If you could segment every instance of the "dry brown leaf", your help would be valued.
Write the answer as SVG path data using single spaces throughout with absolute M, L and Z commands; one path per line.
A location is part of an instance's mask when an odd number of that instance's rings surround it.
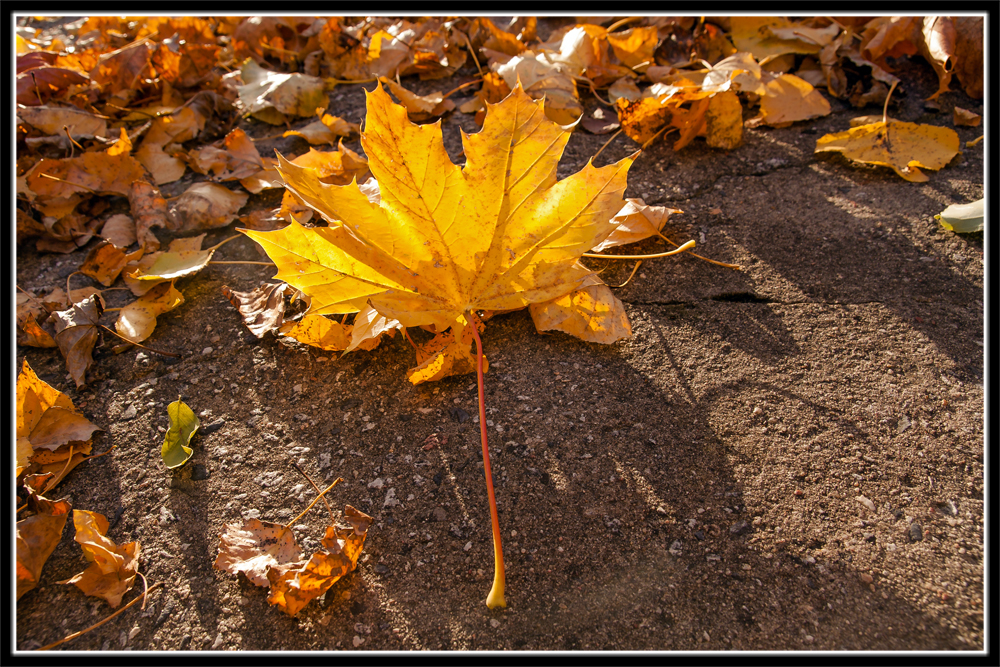
M 769 56 L 778 56 L 789 53 L 804 54 L 816 54 L 839 34 L 840 28 L 835 24 L 820 28 L 811 27 L 804 22 L 793 23 L 782 17 L 748 16 L 732 16 L 730 20 L 732 42 L 738 50 L 752 53 L 755 58 L 761 60 Z
M 831 111 L 830 105 L 822 95 L 806 81 L 792 74 L 783 74 L 765 84 L 765 90 L 760 102 L 760 122 L 773 127 L 786 126 L 794 122 L 828 115 Z
M 473 348 L 474 336 L 470 325 L 466 325 L 457 341 L 453 328 L 438 334 L 428 342 L 417 346 L 416 353 L 418 365 L 406 371 L 407 379 L 414 385 L 426 382 L 439 380 L 454 375 L 468 374 L 476 371 L 477 363 L 477 355 Z M 483 373 L 488 371 L 488 360 L 483 356 Z M 480 331 L 485 328 L 481 321 L 475 318 Z
M 169 210 L 177 226 L 177 230 L 182 232 L 217 228 L 229 225 L 236 217 L 239 210 L 247 202 L 249 195 L 242 192 L 232 191 L 218 184 L 203 182 L 189 187 L 172 205 Z
M 350 123 L 339 117 L 327 114 L 323 114 L 321 118 L 297 130 L 289 130 L 284 133 L 282 137 L 299 136 L 306 140 L 311 145 L 336 144 L 341 137 L 348 137 L 352 135 L 360 134 L 360 124 Z
M 295 73 L 291 74 L 268 71 L 260 67 L 252 60 L 248 60 L 242 65 L 241 76 L 245 85 L 238 87 L 239 97 L 247 113 L 262 121 L 275 125 L 284 124 L 287 116 L 313 116 L 317 109 L 325 109 L 329 104 L 324 82 L 321 78 Z
M 393 337 L 397 329 L 403 329 L 401 323 L 396 320 L 383 316 L 370 306 L 366 304 L 356 316 L 351 331 L 351 340 L 344 352 L 348 352 L 355 349 L 372 350 L 380 344 L 382 336 Z
M 982 116 L 958 106 L 955 106 L 953 112 L 953 123 L 957 126 L 962 126 L 977 127 L 981 124 Z
M 132 182 L 128 195 L 131 210 L 135 223 L 135 235 L 138 242 L 145 252 L 159 249 L 160 243 L 151 230 L 155 227 L 163 227 L 174 231 L 179 227 L 167 208 L 167 202 L 157 187 L 143 180 Z
M 285 322 L 278 331 L 283 335 L 294 339 L 305 344 L 329 351 L 338 351 L 345 350 L 351 342 L 350 336 L 352 327 L 343 325 L 322 315 L 316 315 L 307 313 L 298 322 Z
M 616 297 L 608 286 L 595 276 L 591 276 L 581 287 L 568 294 L 548 302 L 530 304 L 529 310 L 537 330 L 542 331 L 558 330 L 590 342 L 610 344 L 631 336 L 631 328 L 622 302 Z
M 111 155 L 106 152 L 90 152 L 77 157 L 55 160 L 43 158 L 27 178 L 27 184 L 39 198 L 66 198 L 76 194 L 106 194 L 127 196 L 131 183 L 144 177 L 145 173 L 141 164 L 134 158 L 126 154 Z
M 262 158 L 263 169 L 247 177 L 240 179 L 240 184 L 251 193 L 258 194 L 266 189 L 274 189 L 283 187 L 283 182 L 276 168 L 277 161 L 273 158 Z
M 55 341 L 66 362 L 67 368 L 78 388 L 86 384 L 85 375 L 93 361 L 92 350 L 99 336 L 98 325 L 100 317 L 104 310 L 104 302 L 100 295 L 96 294 L 74 304 L 67 310 L 53 312 L 55 326 Z
M 188 152 L 187 160 L 189 166 L 196 172 L 202 174 L 211 174 L 212 180 L 219 181 L 239 180 L 252 176 L 263 170 L 265 166 L 254 142 L 238 127 L 217 143 Z
M 135 222 L 130 216 L 123 214 L 116 214 L 108 218 L 101 229 L 100 235 L 108 241 L 120 248 L 127 248 L 137 242 L 136 226 Z
M 284 295 L 292 289 L 286 282 L 265 284 L 249 292 L 238 292 L 226 286 L 222 286 L 222 293 L 239 312 L 242 319 L 247 328 L 258 338 L 262 338 L 269 331 L 276 331 L 283 323 L 285 307 Z
M 270 568 L 298 561 L 301 557 L 301 552 L 289 527 L 276 523 L 261 521 L 252 517 L 241 526 L 228 523 L 220 538 L 219 553 L 212 567 L 233 574 L 243 573 L 251 582 L 259 586 L 269 587 L 267 572 Z
M 28 502 L 29 508 L 36 513 L 16 523 L 16 563 L 17 599 L 37 586 L 40 580 L 41 571 L 45 563 L 61 539 L 62 533 L 71 508 L 70 503 L 64 499 L 53 501 L 31 492 Z
M 91 249 L 78 271 L 107 287 L 112 285 L 124 267 L 131 261 L 137 260 L 141 257 L 143 252 L 141 248 L 137 251 L 129 254 L 125 253 L 124 249 L 108 241 L 103 241 Z
M 652 26 L 646 27 L 637 27 L 615 33 L 608 33 L 606 38 L 614 53 L 623 64 L 631 68 L 637 68 L 644 64 L 654 64 L 653 54 L 659 42 L 657 28 Z
M 338 580 L 355 569 L 369 528 L 373 521 L 371 517 L 348 505 L 343 514 L 351 527 L 329 526 L 321 543 L 323 548 L 312 555 L 308 561 L 285 565 L 279 567 L 271 566 L 267 573 L 271 591 L 267 601 L 293 616 L 312 600 L 324 593 Z
M 604 241 L 593 247 L 592 252 L 599 253 L 609 248 L 637 242 L 658 234 L 663 228 L 671 215 L 683 213 L 679 210 L 662 206 L 649 206 L 640 198 L 629 198 L 623 207 L 610 221 L 617 226 Z
M 400 102 L 407 110 L 409 118 L 415 122 L 425 122 L 441 116 L 455 108 L 454 102 L 449 99 L 444 98 L 443 93 L 437 92 L 421 96 L 413 93 L 390 79 L 381 76 L 380 81 L 387 86 Z
M 46 419 L 45 415 L 51 410 L 59 410 L 58 416 L 65 417 L 67 412 L 80 417 L 71 399 L 65 394 L 57 390 L 38 378 L 25 359 L 16 383 L 16 434 L 18 446 L 17 477 L 29 464 L 29 459 L 35 448 L 31 442 L 32 436 L 46 447 L 89 441 L 91 434 L 99 428 L 88 422 L 89 426 L 84 425 L 74 417 L 69 430 L 62 430 L 60 420 Z M 44 428 L 44 439 L 41 432 L 37 435 L 32 435 L 44 418 L 49 425 Z
M 983 77 L 984 73 L 984 54 L 983 50 L 984 28 L 984 18 L 980 16 L 957 16 L 952 18 L 955 27 L 954 72 L 967 95 L 975 99 L 983 99 L 984 91 Z
M 171 244 L 169 251 L 153 253 L 145 256 L 137 263 L 128 265 L 124 274 L 125 282 L 136 296 L 142 296 L 160 283 L 196 274 L 207 265 L 214 253 L 214 248 L 203 250 L 193 249 L 176 249 L 180 247 L 175 239 Z M 196 243 L 199 247 L 204 235 L 196 237 Z
M 91 137 L 105 137 L 107 133 L 107 121 L 103 118 L 94 115 L 72 106 L 36 106 L 18 108 L 17 115 L 25 122 L 40 131 L 50 135 L 58 135 L 67 132 L 75 139 Z
M 85 556 L 92 564 L 85 570 L 72 578 L 56 583 L 65 584 L 74 584 L 87 595 L 102 598 L 113 608 L 119 607 L 123 595 L 131 589 L 138 572 L 140 548 L 138 541 L 119 545 L 105 536 L 110 524 L 103 515 L 96 512 L 73 510 L 73 516 L 76 533 L 75 540 L 80 544 Z
M 629 138 L 641 145 L 654 138 L 657 133 L 666 125 L 670 123 L 673 115 L 670 107 L 666 106 L 654 97 L 644 97 L 633 102 L 623 98 L 619 98 L 615 101 L 615 105 L 620 125 L 622 129 Z
M 576 122 L 583 113 L 583 107 L 579 100 L 575 81 L 565 65 L 548 61 L 544 58 L 545 54 L 536 54 L 528 51 L 510 59 L 507 63 L 495 66 L 495 71 L 504 81 L 509 90 L 513 90 L 519 79 L 525 93 L 535 100 L 545 97 L 544 110 L 548 118 L 561 125 L 570 125 Z
M 133 98 L 143 87 L 144 79 L 152 78 L 153 73 L 148 69 L 150 65 L 150 49 L 145 40 L 140 40 L 100 56 L 97 67 L 90 73 L 91 81 L 101 87 L 103 92 L 127 101 Z
M 925 16 L 922 20 L 921 33 L 922 39 L 919 45 L 920 53 L 932 66 L 938 76 L 939 84 L 938 90 L 927 99 L 934 100 L 941 94 L 950 91 L 949 87 L 952 75 L 952 61 L 955 53 L 956 33 L 951 17 L 933 16 Z
M 158 284 L 135 301 L 123 307 L 120 312 L 115 324 L 116 329 L 122 337 L 137 343 L 142 341 L 149 337 L 155 328 L 158 315 L 171 311 L 184 302 L 184 297 L 174 286 L 173 281 Z
M 919 168 L 939 170 L 958 154 L 960 141 L 955 131 L 948 128 L 890 120 L 854 127 L 844 132 L 825 135 L 817 141 L 815 152 L 840 152 L 847 158 L 861 162 L 889 167 L 906 180 L 913 182 L 925 182 L 929 178 Z
M 743 129 L 742 106 L 736 92 L 729 90 L 717 94 L 711 97 L 705 116 L 706 126 L 706 142 L 709 147 L 727 150 L 733 150 L 741 145 L 743 136 Z

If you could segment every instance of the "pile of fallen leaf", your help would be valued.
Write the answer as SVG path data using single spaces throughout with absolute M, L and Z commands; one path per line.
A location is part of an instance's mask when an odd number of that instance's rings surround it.
M 204 249 L 205 232 L 239 224 L 275 261 L 280 282 L 226 294 L 254 335 L 278 334 L 331 351 L 371 350 L 398 331 L 413 345 L 417 364 L 406 373 L 414 384 L 477 370 L 473 343 L 492 314 L 528 306 L 539 330 L 560 330 L 590 341 L 611 343 L 632 334 L 620 300 L 580 259 L 652 236 L 660 237 L 673 210 L 622 197 L 630 159 L 555 181 L 556 165 L 572 131 L 622 133 L 639 148 L 670 136 L 675 151 L 702 137 L 710 148 L 729 151 L 741 145 L 744 127 L 780 127 L 830 114 L 829 97 L 881 110 L 817 141 L 816 152 L 836 151 L 855 161 L 886 166 L 909 181 L 927 180 L 920 168 L 943 169 L 959 150 L 958 136 L 950 128 L 899 122 L 888 116 L 892 93 L 907 86 L 892 73 L 902 57 L 925 60 L 940 83 L 927 104 L 958 86 L 971 98 L 983 98 L 983 17 L 814 17 L 799 22 L 777 17 L 642 17 L 579 20 L 542 36 L 533 17 L 521 17 L 502 27 L 489 18 L 289 17 L 95 17 L 76 20 L 53 33 L 20 26 L 16 35 L 17 242 L 46 254 L 90 250 L 64 283 L 17 293 L 17 345 L 58 349 L 77 388 L 87 384 L 95 347 L 110 341 L 118 352 L 149 343 L 158 317 L 184 303 L 184 288 L 234 236 Z M 37 585 L 43 564 L 57 544 L 71 509 L 68 502 L 47 497 L 90 453 L 95 426 L 62 394 L 38 379 L 25 361 L 17 385 L 18 554 L 18 597 Z M 371 519 L 347 507 L 348 529 L 330 525 L 320 551 L 304 559 L 284 527 L 264 523 L 226 528 L 217 566 L 271 587 L 270 601 L 292 614 L 355 566 Z M 99 514 L 74 510 L 75 534 L 92 566 L 68 582 L 117 606 L 139 572 L 139 544 L 116 545 L 105 537 L 109 522 Z M 189 460 L 198 418 L 178 400 L 161 450 L 165 467 L 178 468 Z M 298 157 L 261 155 L 246 129 L 252 122 L 284 127 L 310 147 Z M 470 113 L 485 131 L 466 137 L 464 168 L 452 164 L 443 148 L 437 118 Z M 338 86 L 374 83 L 364 128 L 330 110 L 330 93 Z M 981 207 L 946 214 L 941 221 L 963 232 L 982 227 Z M 280 205 L 240 214 L 254 196 L 285 187 Z M 405 83 L 413 78 L 451 81 L 438 92 L 417 96 Z M 160 187 L 179 181 L 189 170 L 199 178 L 175 197 L 163 197 Z M 125 290 L 131 299 L 119 308 L 107 308 L 105 292 Z M 979 125 L 979 116 L 955 106 L 954 125 Z M 409 327 L 427 328 L 434 336 L 416 344 Z M 344 145 L 360 138 L 364 155 Z

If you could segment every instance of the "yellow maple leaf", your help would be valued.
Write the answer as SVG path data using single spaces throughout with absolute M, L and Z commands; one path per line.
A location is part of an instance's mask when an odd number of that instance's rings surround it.
M 839 152 L 851 160 L 889 167 L 907 181 L 924 183 L 929 177 L 918 168 L 938 170 L 944 167 L 959 151 L 960 142 L 957 133 L 949 128 L 892 120 L 888 119 L 855 127 L 846 131 L 826 135 L 817 140 L 815 152 Z
M 306 228 L 296 223 L 272 232 L 245 231 L 265 249 L 280 271 L 275 275 L 312 298 L 311 314 L 355 312 L 369 302 L 378 312 L 407 326 L 431 325 L 441 332 L 455 324 L 464 329 L 467 313 L 476 310 L 512 310 L 567 294 L 577 288 L 590 272 L 576 263 L 580 255 L 602 241 L 615 227 L 609 220 L 621 207 L 627 171 L 635 156 L 598 169 L 592 165 L 558 182 L 555 170 L 570 133 L 545 117 L 543 103 L 532 101 L 518 86 L 502 103 L 491 105 L 481 133 L 463 136 L 467 164 L 462 169 L 452 163 L 443 145 L 440 124 L 418 126 L 408 121 L 407 112 L 380 87 L 368 95 L 368 111 L 362 143 L 381 191 L 380 203 L 374 205 L 354 183 L 344 186 L 326 185 L 308 170 L 279 157 L 279 170 L 289 190 L 330 222 L 329 227 Z

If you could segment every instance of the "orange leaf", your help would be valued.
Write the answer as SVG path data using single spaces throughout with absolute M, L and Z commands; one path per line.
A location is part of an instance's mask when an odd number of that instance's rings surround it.
M 38 585 L 42 568 L 60 540 L 71 506 L 67 500 L 52 501 L 33 493 L 29 497 L 29 508 L 35 510 L 35 514 L 16 523 L 16 561 L 17 599 Z
M 76 532 L 75 541 L 80 544 L 87 559 L 92 565 L 79 574 L 71 578 L 57 583 L 64 584 L 74 584 L 87 595 L 105 599 L 113 609 L 118 607 L 124 594 L 131 588 L 137 575 L 140 549 L 138 541 L 119 545 L 105 536 L 109 526 L 107 519 L 102 514 L 88 511 L 74 510 L 73 515 Z

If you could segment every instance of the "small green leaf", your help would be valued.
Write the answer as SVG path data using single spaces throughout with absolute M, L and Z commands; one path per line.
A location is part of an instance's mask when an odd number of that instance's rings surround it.
M 967 204 L 954 204 L 948 207 L 940 214 L 934 216 L 945 228 L 958 233 L 970 233 L 983 231 L 984 225 L 984 199 Z
M 161 456 L 166 466 L 171 469 L 179 467 L 186 463 L 193 454 L 193 450 L 187 446 L 200 425 L 200 421 L 191 409 L 179 399 L 167 406 L 168 416 L 170 420 L 170 427 L 166 433 L 161 452 Z

